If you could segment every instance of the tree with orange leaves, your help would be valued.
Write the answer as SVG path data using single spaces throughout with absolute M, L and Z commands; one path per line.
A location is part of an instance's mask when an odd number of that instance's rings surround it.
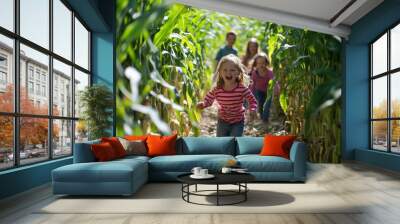
M 36 144 L 40 144 L 44 145 L 47 143 L 48 131 L 48 118 L 43 118 L 21 117 L 20 120 L 20 148 L 24 149 L 26 145 Z M 0 116 L 0 146 L 4 148 L 13 148 L 13 116 Z M 21 87 L 20 90 L 20 105 L 21 113 L 26 114 L 34 114 L 47 115 L 48 107 L 41 105 L 36 105 L 30 100 L 25 88 Z M 14 103 L 14 99 L 13 94 L 14 90 L 13 85 L 8 85 L 5 92 L 0 94 L 0 111 L 5 112 L 13 112 Z M 55 124 L 53 138 L 57 137 L 59 134 L 59 129 Z M 57 109 L 54 113 L 58 113 Z
M 373 125 L 373 134 L 374 139 L 386 139 L 387 133 L 387 121 L 376 121 Z M 387 100 L 382 100 L 377 106 L 373 107 L 373 118 L 386 118 L 388 117 L 387 106 Z M 392 142 L 398 142 L 400 139 L 400 125 L 398 121 L 392 119 L 391 124 L 391 136 Z M 391 117 L 396 117 L 394 118 L 400 117 L 400 100 L 396 99 L 392 99 L 391 104 Z

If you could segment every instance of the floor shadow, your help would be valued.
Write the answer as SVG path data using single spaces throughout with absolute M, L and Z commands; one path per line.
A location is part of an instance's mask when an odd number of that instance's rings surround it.
M 247 201 L 237 204 L 234 206 L 251 207 L 256 207 L 275 206 L 289 204 L 295 201 L 295 198 L 289 194 L 272 191 L 252 190 L 248 192 Z M 227 204 L 242 200 L 244 196 L 242 195 L 238 195 L 236 196 L 232 196 L 220 197 L 220 203 Z M 216 191 L 207 196 L 206 201 L 211 204 L 216 204 Z

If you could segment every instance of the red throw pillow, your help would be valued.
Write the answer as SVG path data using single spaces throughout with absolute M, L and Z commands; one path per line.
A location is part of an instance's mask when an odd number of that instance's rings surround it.
M 167 136 L 158 136 L 150 135 L 148 136 L 146 141 L 148 149 L 148 156 L 155 157 L 153 156 L 170 155 L 175 155 L 176 153 L 176 144 L 177 134 L 173 134 L 175 135 Z
M 289 159 L 290 151 L 290 149 L 293 143 L 296 138 L 296 136 L 288 135 L 290 136 L 280 136 L 266 135 L 265 134 L 263 147 L 260 153 L 260 155 L 265 156 L 280 156 Z
M 107 161 L 112 160 L 117 158 L 117 157 L 113 148 L 111 144 L 107 142 L 103 142 L 98 144 L 93 144 L 91 145 L 91 149 L 97 161 Z
M 140 140 L 143 141 L 147 141 L 146 140 L 148 136 L 146 135 L 142 136 L 126 135 L 123 137 L 127 140 L 132 141 Z
M 103 137 L 102 139 L 101 137 L 101 142 L 106 142 L 110 143 L 110 144 L 114 150 L 117 157 L 118 158 L 124 157 L 126 156 L 126 152 L 122 145 L 118 139 L 117 137 Z

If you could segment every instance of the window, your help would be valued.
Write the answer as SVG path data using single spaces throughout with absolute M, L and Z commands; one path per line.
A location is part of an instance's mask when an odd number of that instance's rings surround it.
M 53 106 L 59 105 L 58 104 L 58 90 L 56 89 L 54 90 L 53 99 Z M 58 114 L 54 112 L 56 110 L 53 110 L 54 115 L 55 114 Z
M 13 133 L 14 128 L 13 117 L 11 116 L 6 116 L 0 115 L 0 121 L 2 132 L 0 133 L 7 133 L 7 135 L 2 136 L 0 143 L 0 169 L 5 169 L 10 168 L 14 166 L 14 140 L 13 142 L 14 136 L 14 131 Z
M 36 84 L 36 95 L 40 95 L 40 84 Z
M 82 72 L 78 70 L 75 70 L 75 84 L 74 82 L 75 90 L 75 96 L 74 94 L 75 100 L 75 117 L 80 117 L 81 112 L 80 101 L 80 92 L 84 90 L 89 84 L 89 74 Z M 86 126 L 85 122 L 81 121 L 79 121 L 74 125 L 76 125 L 75 140 L 77 142 L 82 141 L 86 141 L 88 132 Z
M 4 92 L 6 91 L 7 79 L 7 67 L 8 69 L 7 62 L 7 56 L 4 54 L 0 53 L 0 91 Z
M 87 133 L 85 123 L 80 121 L 79 113 L 74 113 L 76 102 L 79 98 L 78 94 L 83 86 L 88 86 L 91 74 L 90 67 L 90 32 L 87 27 L 78 17 L 66 1 L 58 0 L 0 0 L 0 63 L 0 122 L 2 130 L 0 134 L 0 170 L 8 169 L 61 157 L 72 155 L 76 135 L 81 139 L 87 139 Z M 15 77 L 18 81 L 19 87 L 15 88 Z M 1 83 L 6 83 L 7 88 L 1 88 Z M 19 132 L 12 132 L 16 127 Z M 13 21 L 19 21 L 16 25 Z M 14 58 L 20 59 L 16 62 Z M 77 127 L 78 123 L 83 125 Z M 14 7 L 15 2 L 18 7 Z
M 72 134 L 72 124 L 71 120 L 64 120 L 56 119 L 58 120 L 53 120 L 53 136 L 57 136 L 53 139 L 54 150 L 53 151 L 53 157 L 58 157 L 71 154 Z
M 86 69 L 89 69 L 89 33 L 87 30 L 77 18 L 75 18 L 75 60 L 77 64 Z
M 15 30 L 14 29 L 13 16 L 14 18 L 14 0 L 1 0 L 0 3 L 0 26 L 11 31 Z
M 38 69 L 36 69 L 36 80 L 39 81 L 40 81 L 40 70 Z
M 29 66 L 29 72 L 28 70 L 29 79 L 32 80 L 34 79 L 34 75 L 33 68 L 32 66 Z
M 400 23 L 398 25 L 388 30 L 370 45 L 371 59 L 371 76 L 370 80 L 371 84 L 371 116 L 371 147 L 373 150 L 377 150 L 394 153 L 400 153 L 400 89 L 397 87 L 400 86 Z
M 0 92 L 0 113 L 10 113 L 14 112 L 14 79 L 13 77 L 14 75 L 12 63 L 12 59 L 14 56 L 14 44 L 12 39 L 5 36 L 0 33 Z M 0 22 L 2 18 L 3 9 L 1 7 L 4 2 L 0 1 Z M 0 170 L 1 168 L 1 159 L 0 161 Z M 1 143 L 0 148 L 1 150 Z
M 64 100 L 64 96 L 70 96 L 72 95 L 72 90 L 70 89 L 66 89 L 65 86 L 66 83 L 72 84 L 72 67 L 65 64 L 55 59 L 53 61 L 54 68 L 53 73 L 54 82 L 53 85 L 53 90 L 55 94 L 53 96 L 53 104 L 57 104 L 59 103 L 58 98 L 59 96 L 62 103 L 60 105 L 61 107 L 64 103 L 65 99 Z M 67 107 L 65 112 L 66 113 L 61 116 L 65 116 L 72 117 L 72 109 L 71 107 Z M 72 105 L 72 98 L 70 97 L 70 98 L 66 100 L 69 100 L 68 105 Z M 59 108 L 58 110 L 54 110 L 53 113 L 56 114 L 60 113 Z
M 3 68 L 7 68 L 7 57 L 6 56 L 1 54 L 0 57 L 0 67 Z
M 47 49 L 49 48 L 49 13 L 44 13 L 49 11 L 49 0 L 34 0 L 36 1 L 28 0 L 20 0 L 20 32 L 22 36 L 43 47 Z
M 34 92 L 34 85 L 32 81 L 29 81 L 28 84 L 28 90 L 29 94 L 33 94 Z
M 87 74 L 78 70 L 76 70 L 75 73 L 75 117 L 79 117 L 81 113 L 81 108 L 79 107 L 80 99 L 80 94 L 89 84 L 89 74 Z
M 20 120 L 20 142 L 19 153 L 21 166 L 22 165 L 45 160 L 49 159 L 48 137 L 47 133 L 48 127 L 48 119 L 43 118 L 21 117 Z M 34 138 L 32 138 L 32 133 L 35 133 Z M 40 105 L 39 101 L 35 102 Z
M 5 72 L 1 71 L 0 72 L 0 84 L 5 85 L 7 84 L 7 74 Z
M 53 32 L 54 40 L 54 52 L 67 59 L 72 60 L 71 55 L 72 41 L 71 43 L 72 35 L 72 25 L 71 21 L 72 17 L 72 12 L 59 0 L 53 0 L 53 18 L 54 28 Z
M 42 96 L 46 97 L 46 86 L 43 86 L 42 84 Z

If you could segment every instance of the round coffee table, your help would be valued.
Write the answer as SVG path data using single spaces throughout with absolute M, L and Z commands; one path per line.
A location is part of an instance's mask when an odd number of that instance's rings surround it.
M 247 200 L 247 193 L 249 190 L 246 184 L 255 180 L 255 177 L 253 175 L 246 173 L 231 173 L 225 174 L 219 173 L 213 174 L 215 177 L 211 179 L 194 179 L 190 177 L 191 173 L 188 174 L 183 174 L 178 176 L 176 179 L 182 183 L 182 189 L 181 187 L 182 195 L 182 199 L 187 202 L 190 203 L 202 205 L 217 205 L 217 206 L 238 204 Z M 216 197 L 216 204 L 207 204 L 197 203 L 190 200 L 190 196 Z M 221 197 L 229 197 L 232 196 L 241 196 L 239 200 L 229 203 L 220 203 Z M 216 190 L 198 190 L 196 185 L 216 185 Z M 234 185 L 238 186 L 238 190 L 228 190 L 220 189 L 220 185 Z M 190 186 L 195 185 L 195 191 L 190 191 Z M 206 194 L 204 193 L 215 192 L 215 194 Z

